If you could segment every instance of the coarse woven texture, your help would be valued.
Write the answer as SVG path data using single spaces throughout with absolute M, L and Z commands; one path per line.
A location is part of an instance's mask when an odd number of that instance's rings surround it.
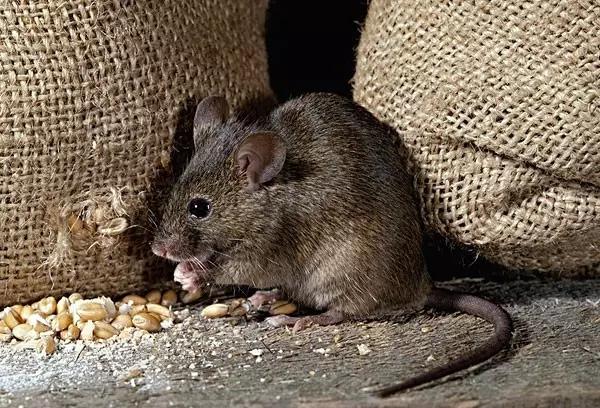
M 428 228 L 465 245 L 474 246 L 488 259 L 513 269 L 529 269 L 571 276 L 598 275 L 600 262 L 600 26 L 600 3 L 593 1 L 548 0 L 542 1 L 501 0 L 462 2 L 372 0 L 359 47 L 353 97 L 380 119 L 397 130 L 410 150 L 424 220 Z
M 99 0 L 0 2 L 0 304 L 29 301 L 46 295 L 77 291 L 87 294 L 111 294 L 141 290 L 160 268 L 149 251 L 149 234 L 145 226 L 154 195 L 150 193 L 164 174 L 169 174 L 171 142 L 176 135 L 185 106 L 210 94 L 223 94 L 234 108 L 270 94 L 264 43 L 264 24 L 267 1 L 207 0 L 127 1 Z

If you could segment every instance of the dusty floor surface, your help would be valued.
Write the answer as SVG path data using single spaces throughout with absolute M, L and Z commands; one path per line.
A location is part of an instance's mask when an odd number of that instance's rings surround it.
M 450 288 L 473 291 L 502 303 L 514 318 L 516 329 L 512 349 L 466 374 L 385 400 L 371 399 L 364 387 L 388 384 L 441 362 L 480 342 L 492 333 L 490 325 L 469 316 L 428 312 L 409 316 L 396 316 L 387 320 L 346 323 L 336 327 L 314 328 L 295 334 L 284 329 L 270 330 L 264 323 L 224 320 L 205 321 L 199 315 L 200 307 L 190 308 L 190 317 L 166 332 L 107 344 L 66 344 L 50 357 L 43 357 L 31 350 L 19 350 L 13 345 L 0 345 L 0 406 L 43 406 L 47 407 L 130 406 L 270 406 L 328 407 L 431 406 L 466 408 L 489 406 L 542 407 L 567 406 L 600 406 L 600 280 L 544 282 L 524 281 L 499 284 L 469 280 L 448 284 Z

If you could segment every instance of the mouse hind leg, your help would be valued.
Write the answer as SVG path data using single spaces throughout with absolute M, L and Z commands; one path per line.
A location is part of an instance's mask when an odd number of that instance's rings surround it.
M 296 299 L 300 303 L 325 312 L 301 317 L 282 315 L 273 316 L 265 319 L 266 323 L 274 327 L 280 327 L 293 326 L 294 333 L 314 325 L 324 326 L 338 324 L 357 314 L 362 310 L 369 310 L 369 302 L 372 296 L 369 292 L 364 272 L 357 267 L 356 257 L 357 253 L 348 241 L 332 243 L 330 247 L 321 248 L 322 254 L 316 251 L 313 265 L 307 265 L 306 277 L 301 289 L 295 293 Z

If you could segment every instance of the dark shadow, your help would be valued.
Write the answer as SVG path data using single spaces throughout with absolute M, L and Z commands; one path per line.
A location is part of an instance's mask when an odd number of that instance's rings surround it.
M 247 99 L 233 112 L 233 116 L 240 122 L 245 125 L 258 124 L 260 125 L 265 123 L 266 118 L 273 109 L 278 105 L 278 101 L 275 95 L 259 95 Z
M 426 258 L 428 270 L 433 279 L 437 281 L 442 281 L 457 278 L 469 277 L 474 278 L 483 278 L 493 281 L 501 282 L 515 279 L 515 277 L 522 279 L 534 279 L 540 276 L 530 271 L 509 271 L 505 268 L 481 257 L 476 248 L 466 246 L 453 242 L 437 233 L 430 233 L 425 236 L 424 245 L 424 253 Z
M 266 39 L 271 87 L 281 101 L 306 93 L 320 91 L 331 92 L 346 96 L 351 96 L 350 82 L 355 70 L 355 52 L 360 36 L 360 28 L 366 16 L 368 4 L 366 0 L 306 0 L 302 1 L 282 0 L 271 0 L 268 7 L 266 27 Z
M 173 138 L 170 157 L 171 169 L 171 179 L 173 182 L 183 173 L 194 153 L 193 128 L 193 121 L 197 105 L 200 101 L 195 98 L 188 98 L 184 103 L 177 121 L 176 130 Z
M 169 159 L 170 168 L 165 168 L 163 163 L 157 163 L 155 173 L 145 197 L 145 206 L 140 207 L 136 213 L 131 215 L 132 223 L 137 227 L 130 230 L 127 237 L 132 251 L 148 251 L 149 256 L 145 268 L 149 284 L 171 281 L 174 268 L 174 263 L 150 254 L 150 245 L 162 215 L 161 207 L 167 200 L 172 185 L 186 167 L 193 153 L 193 138 L 192 127 L 196 104 L 196 100 L 188 99 L 183 106 L 176 124 L 176 131 L 172 143 Z

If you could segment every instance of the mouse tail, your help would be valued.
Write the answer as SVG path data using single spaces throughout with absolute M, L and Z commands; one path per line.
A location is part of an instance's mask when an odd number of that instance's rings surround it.
M 436 380 L 485 361 L 504 349 L 509 343 L 512 337 L 512 322 L 508 313 L 502 308 L 484 299 L 472 295 L 459 293 L 434 287 L 428 296 L 425 306 L 440 309 L 459 311 L 479 317 L 493 324 L 494 328 L 494 334 L 487 342 L 471 351 L 466 355 L 441 366 L 409 379 L 401 383 L 387 387 L 376 391 L 376 396 L 385 397 L 398 392 Z

